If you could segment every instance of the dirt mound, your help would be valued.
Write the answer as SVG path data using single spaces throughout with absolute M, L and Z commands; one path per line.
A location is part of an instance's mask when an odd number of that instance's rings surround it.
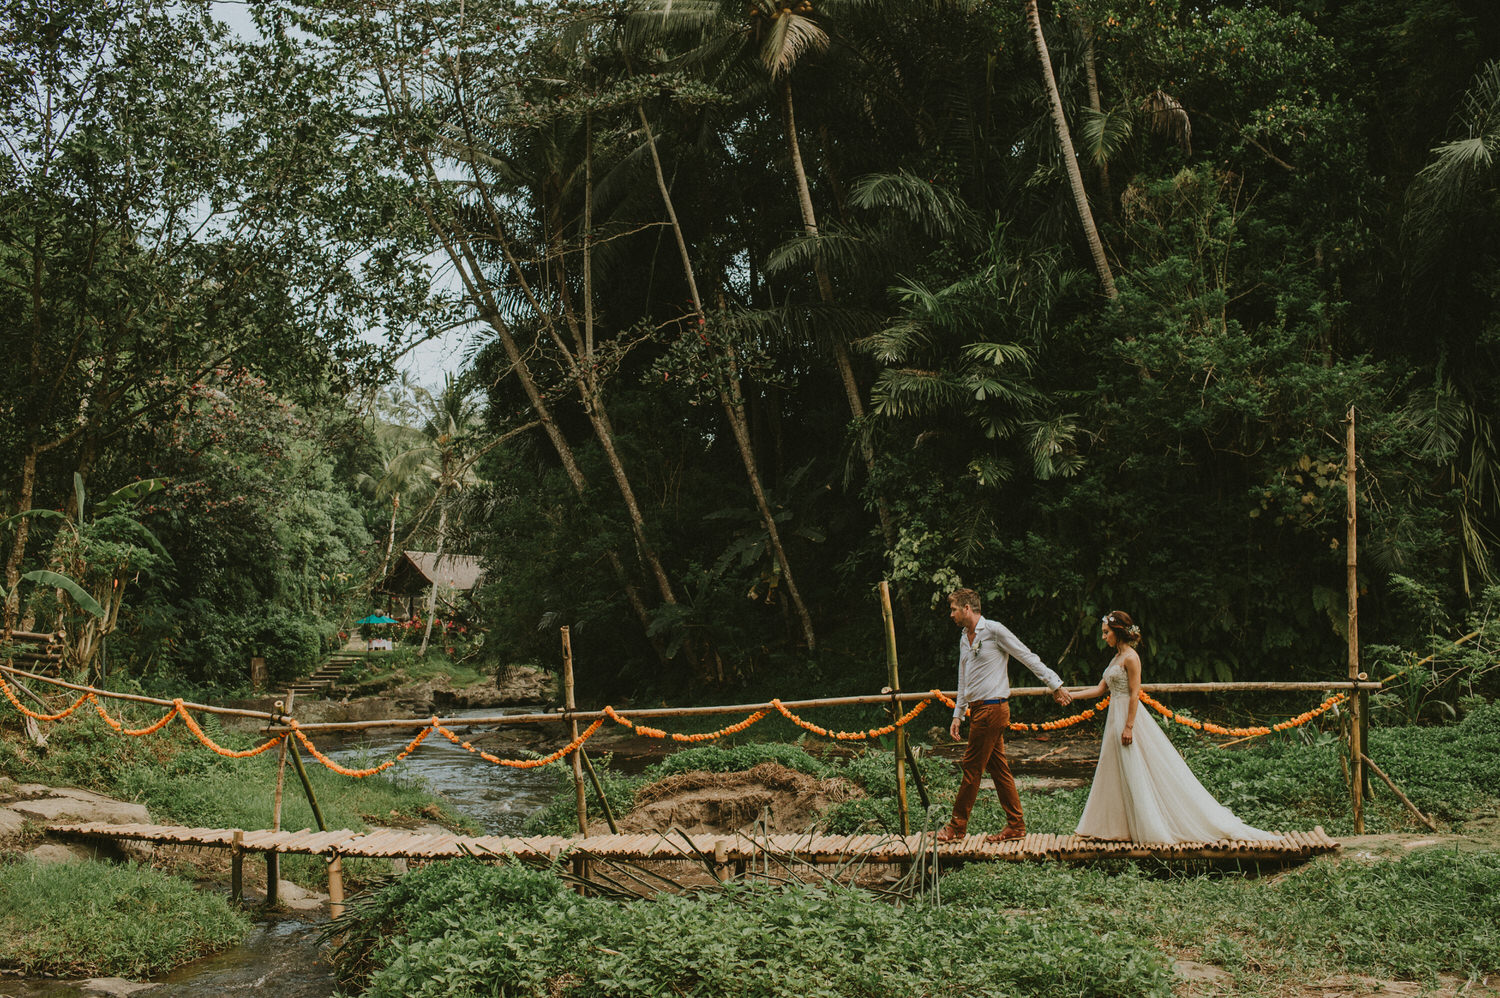
M 771 832 L 800 832 L 814 823 L 822 811 L 834 804 L 864 795 L 858 787 L 842 779 L 820 780 L 773 762 L 763 762 L 746 771 L 723 773 L 696 771 L 672 776 L 640 789 L 633 810 L 618 821 L 622 832 L 665 831 L 675 826 L 691 834 L 748 830 L 765 814 Z

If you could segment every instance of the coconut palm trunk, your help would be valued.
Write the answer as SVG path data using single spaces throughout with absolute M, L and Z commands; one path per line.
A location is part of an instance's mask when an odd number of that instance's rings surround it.
M 426 618 L 422 642 L 418 650 L 418 657 L 424 657 L 428 646 L 434 621 L 439 583 L 436 577 L 439 572 L 446 539 L 448 512 L 447 503 L 440 495 L 439 502 L 439 518 L 433 566 L 434 577 L 429 588 L 426 610 Z
M 1042 29 L 1037 0 L 1027 0 L 1026 15 L 1038 57 L 1054 126 L 1058 138 L 1063 164 L 1073 196 L 1079 218 L 1104 294 L 1113 300 L 1118 295 L 1110 267 L 1089 206 L 1084 185 Z
M 760 478 L 742 395 L 739 390 L 739 371 L 736 353 L 731 343 L 718 344 L 725 352 L 730 368 L 726 385 L 720 386 L 719 398 L 734 437 L 764 527 L 786 584 L 787 591 L 799 620 L 808 649 L 816 649 L 816 636 L 811 616 L 797 586 L 793 570 Z M 696 317 L 700 325 L 706 324 L 706 318 L 691 259 L 644 107 L 638 104 L 637 108 L 646 138 L 659 192 L 673 232 Z

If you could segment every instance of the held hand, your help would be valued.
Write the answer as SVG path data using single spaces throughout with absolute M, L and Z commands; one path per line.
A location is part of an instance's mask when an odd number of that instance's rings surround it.
M 1059 705 L 1066 706 L 1072 702 L 1073 697 L 1064 687 L 1060 687 L 1053 691 L 1053 698 Z
M 960 739 L 960 735 L 959 731 L 960 725 L 960 719 L 955 717 L 952 721 L 949 729 L 951 738 L 956 741 Z
M 1128 746 L 1133 743 L 1133 731 L 1132 727 L 1128 726 L 1122 730 L 1121 739 L 1122 744 Z

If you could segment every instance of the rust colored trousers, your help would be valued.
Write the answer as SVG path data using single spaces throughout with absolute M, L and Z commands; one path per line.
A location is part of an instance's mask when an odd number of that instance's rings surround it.
M 951 827 L 960 834 L 965 834 L 970 814 L 977 796 L 982 775 L 987 770 L 991 776 L 1002 808 L 1006 815 L 1008 829 L 1024 830 L 1025 825 L 1019 796 L 1005 752 L 1004 735 L 1009 726 L 1010 709 L 1008 703 L 988 705 L 977 704 L 970 707 L 970 732 L 962 764 L 962 782 L 954 804 Z

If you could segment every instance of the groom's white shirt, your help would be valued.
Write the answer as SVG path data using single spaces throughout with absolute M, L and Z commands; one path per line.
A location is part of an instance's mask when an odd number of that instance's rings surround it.
M 1004 626 L 981 616 L 976 625 L 972 645 L 966 630 L 960 628 L 958 692 L 954 717 L 961 718 L 970 702 L 1009 698 L 1008 662 L 1011 657 L 1018 659 L 1053 691 L 1062 686 L 1062 679 L 1043 663 L 1041 659 Z

